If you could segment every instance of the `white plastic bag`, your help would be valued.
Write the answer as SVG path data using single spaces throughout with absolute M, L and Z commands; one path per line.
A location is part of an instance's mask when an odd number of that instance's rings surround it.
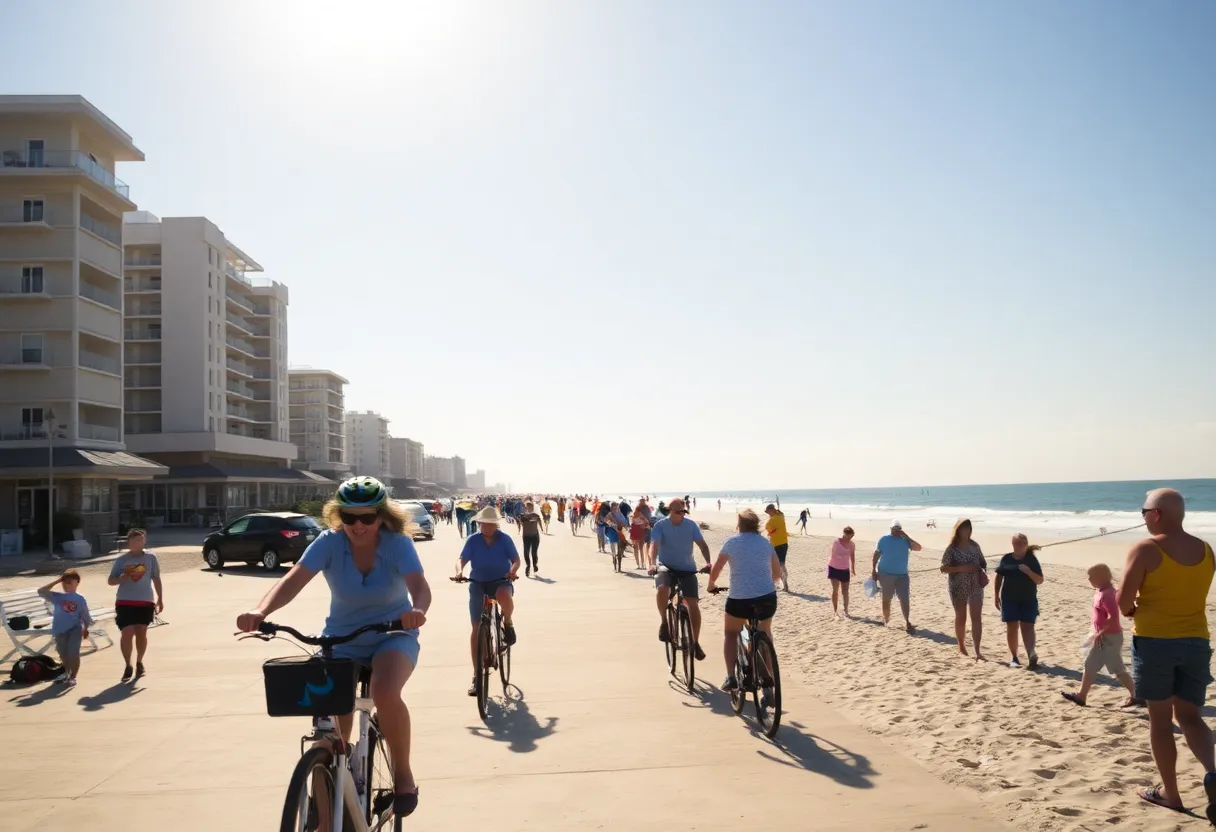
M 866 598 L 872 599 L 878 595 L 879 591 L 879 586 L 876 580 L 872 577 L 866 579 L 863 583 L 863 592 Z
M 1095 640 L 1095 634 L 1091 631 L 1083 641 L 1080 648 L 1080 654 L 1083 658 L 1087 658 L 1091 650 Z

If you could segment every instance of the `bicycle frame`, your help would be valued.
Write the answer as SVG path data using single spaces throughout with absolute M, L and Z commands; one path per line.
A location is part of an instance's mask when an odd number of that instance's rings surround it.
M 372 772 L 362 771 L 366 761 L 370 720 L 375 707 L 371 698 L 357 697 L 353 714 L 358 716 L 358 739 L 352 746 L 340 736 L 335 718 L 323 717 L 314 719 L 312 734 L 301 738 L 301 754 L 307 744 L 330 739 L 335 740 L 333 770 L 334 792 L 332 803 L 333 814 L 331 827 L 334 832 L 371 832 L 365 818 L 370 805 L 371 796 L 369 785 Z M 349 830 L 344 822 L 344 815 L 349 815 L 354 821 L 354 828 Z

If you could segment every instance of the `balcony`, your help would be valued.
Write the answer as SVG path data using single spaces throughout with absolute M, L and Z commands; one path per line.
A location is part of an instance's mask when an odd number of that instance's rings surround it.
M 49 169 L 56 170 L 73 169 L 81 172 L 103 186 L 129 201 L 129 187 L 82 151 L 60 150 L 41 150 L 33 151 L 0 149 L 0 175 L 27 172 L 31 169 Z
M 269 350 L 263 348 L 255 347 L 251 342 L 235 338 L 231 336 L 226 336 L 226 343 L 231 347 L 253 358 L 270 358 Z
M 269 337 L 269 327 L 262 325 L 263 326 L 256 325 L 241 317 L 233 314 L 227 314 L 226 319 L 229 324 L 254 337 Z
M 121 433 L 118 428 L 109 426 L 80 423 L 78 431 L 78 435 L 80 439 L 88 439 L 101 441 L 116 442 L 120 441 L 121 437 Z
M 247 300 L 236 293 L 231 291 L 227 291 L 226 296 L 229 301 L 239 308 L 251 313 L 254 311 L 253 305 Z
M 259 400 L 259 395 L 250 386 L 240 383 L 230 382 L 225 386 L 228 393 L 234 396 L 254 401 Z
M 161 328 L 158 326 L 146 326 L 144 327 L 129 327 L 124 330 L 124 341 L 161 341 Z
M 86 368 L 115 375 L 121 375 L 121 368 L 118 359 L 105 356 L 87 350 L 81 349 L 79 356 L 79 362 L 80 366 Z
M 251 412 L 245 407 L 231 404 L 227 406 L 226 411 L 229 417 L 252 422 L 256 421 Z
M 36 370 L 51 370 L 49 351 L 44 348 L 9 348 L 0 350 L 0 368 L 9 369 Z
M 0 207 L 0 227 L 26 228 L 37 230 L 50 230 L 52 226 L 52 213 L 39 204 L 20 207 Z
M 128 268 L 135 268 L 158 267 L 162 266 L 162 259 L 160 255 L 143 256 L 135 255 L 128 255 L 124 261 L 124 266 Z
M 80 218 L 80 224 L 81 228 L 109 242 L 118 247 L 122 247 L 121 229 L 107 225 L 87 214 L 81 213 Z
M 269 372 L 264 370 L 256 369 L 249 365 L 232 359 L 227 360 L 227 368 L 230 372 L 234 373 L 258 380 L 269 380 L 271 377 Z
M 141 304 L 133 303 L 128 304 L 124 314 L 127 318 L 150 317 L 160 317 L 162 314 L 162 306 L 158 303 Z
M 89 299 L 120 312 L 122 311 L 122 299 L 119 294 L 102 289 L 88 283 L 80 282 L 80 295 L 85 298 Z
M 0 429 L 0 441 L 15 441 L 39 439 L 45 439 L 47 435 L 41 424 L 35 425 L 23 424 L 19 428 L 13 429 Z
M 124 291 L 130 293 L 161 293 L 161 279 L 158 275 L 153 277 L 137 278 L 126 278 L 124 281 Z
M 17 274 L 0 274 L 0 295 L 5 299 L 18 299 L 22 298 L 35 299 L 50 299 L 52 295 L 48 292 L 46 278 L 40 275 L 24 276 Z

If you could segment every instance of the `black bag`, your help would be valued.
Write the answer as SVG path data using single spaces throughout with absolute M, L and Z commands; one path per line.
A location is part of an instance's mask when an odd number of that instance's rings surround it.
M 32 656 L 24 656 L 16 661 L 10 671 L 10 680 L 16 684 L 31 684 L 52 679 L 63 671 L 63 666 L 49 656 L 39 654 Z
M 332 717 L 349 714 L 354 711 L 356 682 L 358 677 L 358 667 L 353 660 L 336 658 L 327 659 L 317 656 L 294 656 L 267 660 L 263 666 L 267 712 L 270 717 L 297 716 Z
M 30 629 L 30 620 L 28 616 L 24 615 L 18 615 L 8 619 L 7 624 L 9 628 L 14 631 L 22 631 Z

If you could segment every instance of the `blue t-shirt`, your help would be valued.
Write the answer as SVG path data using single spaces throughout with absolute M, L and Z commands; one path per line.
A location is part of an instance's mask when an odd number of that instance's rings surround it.
M 374 566 L 365 577 L 356 567 L 346 534 L 340 530 L 325 530 L 308 547 L 298 563 L 311 572 L 323 574 L 331 592 L 331 604 L 323 635 L 345 635 L 363 626 L 395 620 L 413 608 L 404 579 L 407 574 L 424 571 L 410 537 L 381 529 Z
M 44 596 L 51 602 L 52 610 L 51 634 L 60 635 L 94 623 L 89 611 L 86 600 L 78 593 L 67 593 L 51 591 Z
M 652 531 L 652 543 L 658 544 L 658 563 L 671 569 L 682 571 L 695 571 L 697 567 L 693 555 L 693 549 L 695 542 L 704 540 L 697 523 L 686 517 L 677 526 L 669 516 L 657 522 Z
M 772 561 L 776 550 L 760 533 L 739 533 L 727 539 L 722 545 L 721 554 L 728 556 L 730 570 L 728 599 L 751 599 L 772 594 L 775 590 L 772 572 Z
M 467 538 L 460 557 L 461 563 L 471 563 L 470 580 L 482 582 L 497 581 L 505 578 L 512 568 L 512 563 L 519 561 L 518 551 L 511 536 L 499 530 L 494 535 L 492 542 L 487 543 L 483 534 L 479 533 Z
M 908 573 L 908 567 L 910 548 L 910 543 L 908 539 L 888 534 L 880 538 L 876 547 L 880 554 L 877 566 L 879 572 L 892 575 L 904 575 Z

